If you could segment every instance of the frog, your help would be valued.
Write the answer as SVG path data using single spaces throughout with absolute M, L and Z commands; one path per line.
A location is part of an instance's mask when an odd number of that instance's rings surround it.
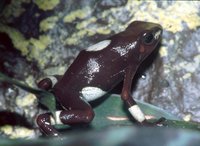
M 131 92 L 132 81 L 139 67 L 144 60 L 154 52 L 161 40 L 163 30 L 161 25 L 156 23 L 141 21 L 134 21 L 128 25 L 126 29 L 81 51 L 63 75 L 54 75 L 48 76 L 37 83 L 38 88 L 52 92 L 61 108 L 55 112 L 53 117 L 51 113 L 44 113 L 37 116 L 36 122 L 42 132 L 47 135 L 54 136 L 60 136 L 60 132 L 55 128 L 55 124 L 63 124 L 67 125 L 82 124 L 89 124 L 94 118 L 95 114 L 91 105 L 90 102 L 101 98 L 115 87 L 121 82 L 123 83 L 120 97 L 125 104 L 128 110 L 132 116 L 139 124 L 144 125 L 149 123 L 145 117 L 145 115 L 133 98 Z M 153 124 L 159 123 L 159 119 L 158 121 Z

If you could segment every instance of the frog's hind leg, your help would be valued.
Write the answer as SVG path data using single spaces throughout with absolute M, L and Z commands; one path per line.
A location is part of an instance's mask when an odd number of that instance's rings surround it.
M 51 119 L 52 117 L 50 113 L 44 113 L 46 114 L 42 114 L 38 116 L 36 121 L 38 126 L 39 126 L 40 130 L 45 134 L 51 136 L 59 136 L 59 132 L 56 130 L 51 122 Z
M 55 129 L 53 125 L 58 124 L 65 124 L 69 125 L 74 124 L 87 124 L 91 122 L 94 116 L 94 113 L 90 105 L 82 100 L 80 99 L 81 100 L 77 101 L 76 106 L 72 107 L 74 106 L 72 105 L 71 109 L 67 110 L 63 110 L 57 111 L 55 113 L 55 117 L 53 117 L 49 114 L 45 114 L 39 115 L 37 119 L 37 123 L 39 127 L 46 135 L 55 136 L 59 136 L 59 132 Z M 78 108 L 76 107 L 77 105 L 81 107 Z

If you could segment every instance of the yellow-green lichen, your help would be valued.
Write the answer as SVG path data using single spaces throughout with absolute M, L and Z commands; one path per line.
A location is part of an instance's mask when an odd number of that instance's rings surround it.
M 33 94 L 29 94 L 24 97 L 22 98 L 16 98 L 16 104 L 20 107 L 28 107 L 34 105 L 34 103 L 35 103 L 37 99 L 35 95 Z
M 49 58 L 51 58 L 55 56 L 55 53 L 52 51 L 47 51 L 40 53 L 41 54 L 37 53 L 36 54 L 40 55 L 36 57 L 39 57 L 37 58 L 36 58 L 39 66 L 41 66 L 39 67 L 43 69 L 44 67 L 50 60 Z
M 47 60 L 43 60 L 50 54 L 47 52 L 45 52 L 45 50 L 52 42 L 52 40 L 50 36 L 44 35 L 39 36 L 39 39 L 34 38 L 26 39 L 20 32 L 15 29 L 11 27 L 5 26 L 7 25 L 0 24 L 0 32 L 4 32 L 8 34 L 11 39 L 14 46 L 16 48 L 21 51 L 22 55 L 26 56 L 28 60 L 32 60 L 33 59 L 37 60 L 40 64 L 41 68 L 47 62 L 49 61 Z M 45 55 L 45 56 L 42 55 L 46 54 Z
M 13 127 L 9 125 L 6 125 L 2 127 L 1 126 L 0 131 L 1 131 L 7 135 L 9 135 L 9 138 L 13 139 L 22 138 L 33 138 L 35 137 L 35 133 L 34 130 L 29 129 L 22 127 L 16 126 L 14 129 Z
M 92 11 L 90 7 L 85 7 L 85 8 L 73 11 L 66 15 L 63 20 L 65 23 L 69 23 L 72 22 L 78 18 L 81 19 L 83 19 L 87 17 L 91 14 L 91 10 Z
M 113 17 L 113 14 L 117 14 L 125 10 L 129 11 L 129 15 L 134 17 L 132 17 L 126 24 L 118 26 L 117 31 L 123 30 L 127 25 L 136 20 L 147 21 L 158 23 L 162 25 L 164 30 L 170 31 L 174 33 L 183 30 L 183 21 L 187 24 L 190 29 L 194 29 L 198 27 L 200 25 L 199 22 L 199 18 L 197 14 L 196 14 L 198 10 L 193 4 L 194 3 L 186 2 L 176 2 L 175 1 L 173 5 L 165 5 L 166 9 L 164 11 L 163 9 L 158 7 L 156 2 L 153 1 L 149 2 L 145 2 L 148 4 L 144 5 L 140 5 L 144 2 L 139 1 L 135 2 L 129 0 L 127 4 L 123 7 L 118 7 L 103 11 L 100 15 L 102 19 L 107 19 L 108 23 L 107 27 L 104 27 L 96 25 L 95 24 L 97 20 L 94 16 L 90 19 L 85 19 L 89 15 L 91 11 L 90 8 L 87 8 L 79 10 L 74 11 L 69 14 L 64 18 L 64 22 L 72 22 L 78 18 L 83 19 L 83 21 L 77 24 L 76 27 L 77 31 L 70 36 L 71 37 L 67 39 L 65 43 L 71 45 L 75 45 L 80 42 L 83 37 L 96 35 L 94 34 L 98 33 L 101 34 L 106 35 L 110 34 L 112 26 L 114 26 L 118 24 L 118 20 Z M 166 54 L 166 50 L 161 50 L 162 55 L 168 55 Z M 184 7 L 186 8 L 185 12 L 183 14 Z M 191 10 L 190 10 L 192 6 L 195 9 Z M 145 8 L 145 11 L 141 10 Z M 179 7 L 182 6 L 181 10 Z M 87 12 L 89 13 L 84 13 Z
M 68 38 L 66 39 L 65 44 L 70 45 L 75 45 L 82 42 L 79 41 L 82 41 L 80 40 L 86 36 L 88 36 L 88 30 L 86 29 L 84 29 L 79 31 L 75 33 L 74 33 Z
M 44 73 L 47 75 L 61 74 L 60 75 L 64 74 L 64 72 L 65 72 L 67 67 L 65 66 L 58 66 L 54 67 L 50 67 L 46 69 L 44 69 Z
M 49 17 L 45 19 L 40 22 L 40 31 L 43 32 L 47 31 L 54 28 L 55 25 L 59 18 L 56 16 L 51 16 L 53 17 Z
M 87 36 L 92 36 L 96 34 L 99 34 L 106 35 L 110 34 L 111 31 L 109 31 L 111 30 L 105 27 L 98 27 L 98 29 L 90 28 L 92 29 L 84 29 L 72 34 L 71 37 L 67 38 L 65 42 L 65 44 L 70 45 L 75 45 L 79 43 L 80 43 L 81 39 L 82 39 Z
M 51 10 L 55 8 L 60 2 L 60 0 L 35 0 L 33 1 L 36 5 L 37 3 L 37 6 L 41 9 L 46 11 L 47 10 Z
M 140 1 L 135 1 L 133 2 L 132 0 L 128 0 L 127 4 L 125 6 L 121 7 L 116 7 L 106 10 L 101 13 L 101 17 L 102 19 L 106 19 L 107 22 L 108 20 L 108 27 L 111 28 L 112 26 L 116 26 L 116 24 L 119 24 L 119 20 L 115 17 L 113 17 L 113 14 L 118 14 L 120 18 L 120 15 L 119 14 L 124 11 L 125 11 L 125 10 L 129 12 L 128 16 L 129 15 L 133 17 L 136 12 L 141 12 L 139 6 L 140 6 L 142 2 Z M 133 19 L 132 19 L 126 23 L 118 25 L 118 29 L 120 29 L 115 31 L 121 31 L 129 24 L 133 21 L 137 19 L 134 19 L 134 16 Z
M 33 53 L 36 53 L 34 49 L 36 49 L 37 52 L 41 52 L 42 51 L 46 48 L 47 48 L 48 45 L 52 43 L 52 40 L 50 36 L 44 35 L 40 35 L 39 38 L 40 39 L 30 38 L 29 43 L 33 45 L 31 46 L 34 46 L 32 50 Z M 35 56 L 34 54 L 33 56 Z
M 158 8 L 156 2 L 152 1 L 150 2 L 146 2 L 146 10 L 144 11 L 139 10 L 135 12 L 131 12 L 130 9 L 133 8 L 137 9 L 137 7 L 140 8 L 140 4 L 139 6 L 138 3 L 134 3 L 130 1 L 129 1 L 126 7 L 133 15 L 134 17 L 129 21 L 131 22 L 135 20 L 152 21 L 150 22 L 160 23 L 163 27 L 165 30 L 170 31 L 174 33 L 178 32 L 183 30 L 183 22 L 185 22 L 190 29 L 196 29 L 199 25 L 200 27 L 200 18 L 198 15 L 198 7 L 199 3 L 196 3 L 188 1 L 177 1 L 172 4 L 174 5 L 165 6 L 167 7 L 163 10 L 162 8 Z
M 96 29 L 95 28 L 91 28 L 86 30 L 87 31 L 87 35 L 90 36 L 92 36 L 96 34 Z
M 76 29 L 81 30 L 86 28 L 91 24 L 96 22 L 97 20 L 97 18 L 93 17 L 90 18 L 86 20 L 88 21 L 83 21 L 79 23 L 76 25 Z
M 27 85 L 32 87 L 35 86 L 35 79 L 32 75 L 28 74 L 25 74 L 26 77 L 27 75 L 25 82 Z
M 22 55 L 27 55 L 29 52 L 27 47 L 29 43 L 20 32 L 15 29 L 11 27 L 9 27 L 0 23 L 0 32 L 3 32 L 8 34 L 11 39 L 14 46 L 21 51 Z
M 22 0 L 18 1 L 14 0 L 15 1 L 11 1 L 11 3 L 5 7 L 2 13 L 2 15 L 5 19 L 6 18 L 7 21 L 11 21 L 9 20 L 13 18 L 11 17 L 16 17 L 20 16 L 24 11 L 25 13 L 25 8 L 22 7 L 22 3 L 28 3 L 31 1 L 29 0 Z
M 200 63 L 200 55 L 196 55 L 193 60 L 193 62 L 184 61 L 173 67 L 177 70 L 183 70 L 183 69 L 188 72 L 192 73 L 196 71 L 199 67 Z
M 66 39 L 65 43 L 68 45 L 74 45 L 78 44 L 79 40 L 79 38 L 75 37 L 71 37 L 67 39 Z
M 29 54 L 29 51 L 31 51 L 32 52 L 29 57 L 33 58 L 37 58 L 38 54 L 42 52 L 50 43 L 51 45 L 52 40 L 50 36 L 42 35 L 37 39 L 34 38 L 26 39 L 24 37 L 20 32 L 13 28 L 3 25 L 0 24 L 0 32 L 4 32 L 7 33 L 12 40 L 14 46 L 21 51 L 23 55 L 25 55 Z M 30 50 L 28 49 L 32 49 Z
M 183 2 L 179 1 L 167 8 L 167 11 L 170 12 L 170 17 L 173 18 L 173 15 L 171 14 L 175 14 L 176 17 L 175 18 L 176 22 L 178 20 L 181 24 L 181 22 L 185 22 L 190 29 L 196 29 L 199 25 L 200 27 L 200 17 L 198 15 L 199 10 L 197 5 L 199 5 L 199 3 L 192 2 L 188 1 L 189 2 Z M 173 12 L 176 11 L 175 13 Z M 167 16 L 169 17 L 168 14 Z M 166 14 L 165 15 L 166 17 Z
M 97 33 L 105 35 L 107 35 L 111 33 L 110 29 L 109 29 L 105 27 L 101 27 L 97 29 Z
M 70 36 L 70 38 L 67 38 L 65 42 L 65 44 L 71 45 L 75 45 L 81 41 L 81 39 L 87 36 L 92 36 L 98 33 L 101 34 L 105 35 L 110 34 L 110 29 L 106 27 L 101 27 L 96 24 L 95 24 L 97 20 L 97 18 L 93 17 L 90 18 L 85 20 L 84 20 L 76 25 L 76 27 L 77 31 Z
M 168 55 L 168 51 L 166 47 L 162 46 L 159 50 L 160 57 L 164 57 Z
M 7 135 L 10 135 L 12 133 L 13 129 L 13 127 L 9 125 L 6 125 L 2 127 L 1 126 L 0 131 L 1 131 Z
M 191 78 L 192 74 L 191 73 L 187 73 L 183 75 L 182 78 L 182 79 L 186 80 L 185 79 Z
M 173 5 L 165 5 L 165 10 L 158 7 L 156 2 L 152 1 L 149 1 L 142 5 L 143 1 L 138 1 L 134 2 L 131 0 L 129 0 L 125 6 L 121 7 L 116 7 L 106 10 L 99 12 L 98 16 L 103 20 L 109 23 L 107 26 L 103 26 L 97 23 L 98 18 L 94 17 L 90 17 L 92 12 L 92 8 L 88 7 L 73 11 L 66 15 L 63 19 L 64 22 L 68 23 L 72 22 L 77 19 L 81 19 L 82 21 L 76 24 L 76 28 L 75 32 L 70 35 L 66 40 L 62 38 L 66 37 L 60 37 L 60 42 L 63 42 L 63 44 L 74 45 L 81 43 L 84 37 L 92 36 L 98 33 L 101 34 L 106 35 L 110 34 L 111 30 L 118 32 L 122 30 L 129 24 L 133 21 L 137 20 L 148 21 L 159 23 L 163 26 L 163 29 L 174 33 L 183 29 L 183 22 L 191 29 L 196 29 L 199 25 L 200 19 L 197 13 L 199 8 L 194 6 L 200 3 L 186 2 L 174 2 Z M 50 58 L 54 56 L 53 51 L 48 51 L 44 50 L 54 41 L 51 37 L 43 35 L 38 38 L 40 39 L 33 38 L 27 39 L 17 30 L 13 28 L 0 24 L 0 32 L 6 32 L 10 37 L 15 47 L 19 50 L 29 59 L 36 59 L 39 63 L 41 67 L 48 62 Z M 50 29 L 54 29 L 56 22 L 62 17 L 62 13 L 58 13 L 59 17 L 55 16 L 50 17 L 44 20 L 40 24 L 40 31 L 45 32 Z M 40 0 L 33 1 L 42 9 L 52 9 L 61 1 L 57 0 L 53 1 L 53 0 L 44 1 Z M 127 11 L 132 18 L 127 21 L 126 23 L 122 24 L 117 17 L 122 11 Z M 159 54 L 163 57 L 167 55 L 167 49 L 162 47 Z

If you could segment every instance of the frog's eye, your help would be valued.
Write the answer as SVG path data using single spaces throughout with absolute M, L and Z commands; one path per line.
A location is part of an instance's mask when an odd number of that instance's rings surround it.
M 154 40 L 154 35 L 152 33 L 148 33 L 144 35 L 142 39 L 143 43 L 147 45 L 150 45 Z

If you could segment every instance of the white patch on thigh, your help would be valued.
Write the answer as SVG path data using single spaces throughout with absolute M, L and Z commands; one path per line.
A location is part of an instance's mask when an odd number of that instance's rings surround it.
M 145 119 L 145 117 L 143 113 L 138 105 L 134 105 L 132 106 L 128 109 L 132 116 L 139 122 L 143 122 Z
M 52 87 L 54 87 L 54 86 L 58 81 L 56 77 L 52 76 L 48 76 L 46 77 L 50 79 L 52 83 Z
M 81 98 L 85 99 L 87 101 L 92 101 L 101 97 L 107 93 L 101 89 L 97 87 L 85 87 L 80 91 L 81 97 Z
M 56 111 L 55 113 L 55 117 L 52 117 L 51 115 L 50 120 L 52 125 L 59 124 L 63 124 L 60 119 L 60 115 L 61 111 Z
M 98 51 L 102 50 L 108 46 L 111 42 L 111 40 L 106 40 L 102 41 L 91 46 L 86 49 L 86 51 Z

